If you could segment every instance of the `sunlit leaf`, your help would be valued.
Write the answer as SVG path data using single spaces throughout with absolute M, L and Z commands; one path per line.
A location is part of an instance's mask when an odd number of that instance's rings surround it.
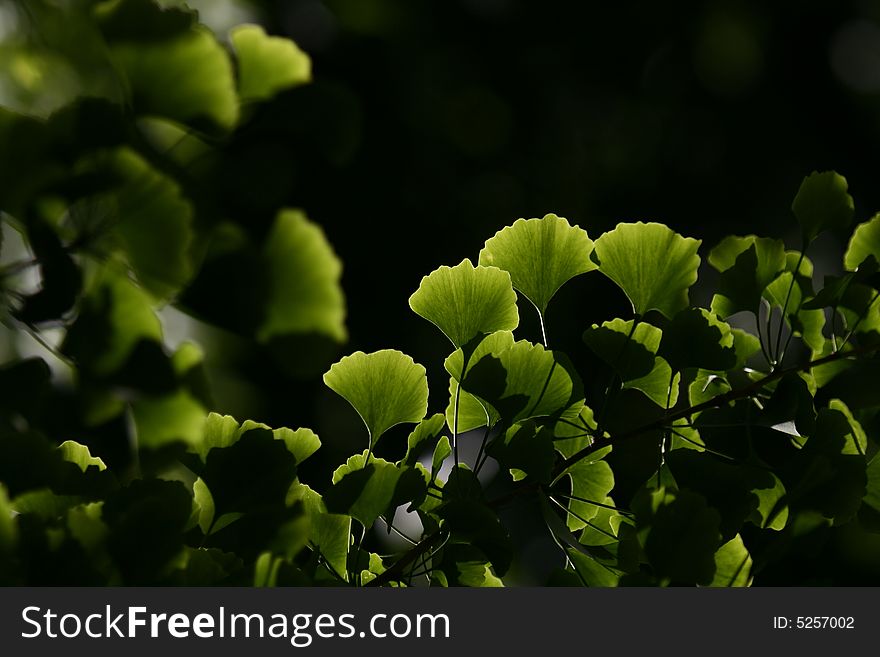
M 584 230 L 553 214 L 548 214 L 540 219 L 518 219 L 513 225 L 503 228 L 487 241 L 478 258 L 481 265 L 494 266 L 509 272 L 514 287 L 533 303 L 543 316 L 549 302 L 560 287 L 574 276 L 596 269 L 596 264 L 589 258 L 594 245 Z
M 412 358 L 396 350 L 382 350 L 369 354 L 356 352 L 336 362 L 324 376 L 324 383 L 352 405 L 366 424 L 370 439 L 370 445 L 374 445 L 386 430 L 398 424 L 408 422 L 417 423 L 427 414 L 428 388 L 425 368 L 414 362 Z
M 269 36 L 259 25 L 241 25 L 231 31 L 230 38 L 235 49 L 238 63 L 238 84 L 239 94 L 243 101 L 264 100 L 270 98 L 281 91 L 309 82 L 311 78 L 311 61 L 308 55 L 299 49 L 293 41 L 279 37 Z
M 106 470 L 106 465 L 102 459 L 97 457 L 93 457 L 87 447 L 76 442 L 69 440 L 62 443 L 58 448 L 65 460 L 75 464 L 84 472 L 90 467 L 95 466 L 101 471 Z
M 689 305 L 688 290 L 696 281 L 700 258 L 696 253 L 702 241 L 683 237 L 661 223 L 620 223 L 615 229 L 600 236 L 595 243 L 594 259 L 598 260 L 599 270 L 616 283 L 628 297 L 636 314 L 641 316 L 654 308 L 669 318 Z
M 231 60 L 227 52 L 206 27 L 196 24 L 183 29 L 162 29 L 153 40 L 138 39 L 136 29 L 122 30 L 108 26 L 130 2 L 105 3 L 99 9 L 99 16 L 102 20 L 115 65 L 127 85 L 135 112 L 142 115 L 157 115 L 176 120 L 194 127 L 227 130 L 233 128 L 238 119 L 239 109 Z M 153 5 L 156 14 L 161 10 Z
M 739 311 L 748 311 L 758 314 L 762 292 L 786 266 L 785 248 L 783 241 L 749 235 L 745 237 L 730 236 L 723 239 L 709 254 L 708 262 L 721 273 L 718 279 L 716 293 L 711 303 L 712 311 L 725 318 Z
M 323 500 L 330 513 L 340 513 L 349 515 L 358 520 L 365 527 L 370 528 L 377 518 L 388 510 L 394 498 L 395 490 L 402 473 L 394 464 L 370 455 L 366 451 L 362 454 L 354 455 L 334 471 L 332 479 L 332 486 L 324 493 Z
M 532 418 L 545 417 L 558 417 L 567 412 L 577 412 L 583 402 L 582 383 L 570 362 L 562 353 L 546 350 L 542 345 L 534 345 L 526 341 L 520 341 L 507 348 L 484 356 L 469 369 L 462 383 L 463 388 L 491 407 L 510 424 Z
M 659 406 L 672 407 L 677 403 L 680 374 L 675 373 L 665 359 L 656 355 L 661 343 L 663 333 L 660 329 L 644 322 L 640 322 L 634 325 L 634 320 L 615 319 L 587 329 L 583 335 L 584 341 L 594 353 L 610 365 L 619 375 L 624 387 L 640 390 Z
M 232 416 L 226 416 L 210 412 L 203 422 L 200 440 L 193 444 L 192 448 L 200 457 L 204 461 L 212 449 L 221 449 L 229 447 L 236 443 L 243 435 L 250 431 L 259 430 L 269 431 L 275 440 L 281 441 L 292 455 L 297 463 L 301 463 L 311 455 L 319 448 L 321 443 L 317 435 L 309 429 L 303 428 L 292 430 L 288 428 L 272 429 L 266 425 L 248 420 L 240 425 Z
M 847 193 L 848 186 L 846 179 L 833 171 L 814 172 L 804 179 L 792 204 L 792 209 L 801 226 L 805 242 L 810 242 L 820 233 L 828 229 L 846 229 L 852 220 L 854 208 L 853 198 Z
M 710 586 L 715 587 L 746 587 L 750 585 L 752 580 L 751 571 L 753 561 L 740 535 L 738 533 L 734 538 L 722 545 L 715 554 L 715 574 Z
M 459 349 L 479 335 L 515 329 L 519 322 L 515 293 L 508 273 L 495 267 L 473 266 L 470 260 L 466 259 L 454 267 L 442 266 L 423 278 L 417 291 L 410 296 L 409 303 L 412 310 L 438 327 L 452 342 Z
M 347 337 L 344 321 L 345 305 L 340 282 L 342 266 L 320 227 L 307 219 L 301 211 L 284 209 L 277 217 L 265 243 L 264 254 L 268 269 L 269 286 L 266 316 L 257 333 L 259 341 L 268 341 L 271 337 L 294 333 L 318 333 L 329 337 L 338 342 L 344 342 Z

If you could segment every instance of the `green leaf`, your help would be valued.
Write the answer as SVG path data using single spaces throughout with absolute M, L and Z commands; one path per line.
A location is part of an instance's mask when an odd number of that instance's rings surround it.
M 876 261 L 880 261 L 880 212 L 869 220 L 857 226 L 853 232 L 844 256 L 844 265 L 847 270 L 856 271 L 869 256 L 873 256 Z
M 598 260 L 599 270 L 616 283 L 631 301 L 635 315 L 642 316 L 654 308 L 669 318 L 689 305 L 688 290 L 696 281 L 700 258 L 696 253 L 702 241 L 683 237 L 661 223 L 620 223 L 615 229 L 600 236 L 595 243 L 594 259 Z
M 85 473 L 89 467 L 94 466 L 100 471 L 106 470 L 106 465 L 102 459 L 97 457 L 93 457 L 87 447 L 74 441 L 68 440 L 60 444 L 58 448 L 64 460 L 76 464 Z
M 311 81 L 311 60 L 293 41 L 279 37 L 268 36 L 261 26 L 255 25 L 241 25 L 230 31 L 230 38 L 236 52 L 238 64 L 238 88 L 241 99 L 245 102 L 268 99 L 282 91 Z
M 444 427 L 445 418 L 443 414 L 437 413 L 428 418 L 423 419 L 410 434 L 407 441 L 407 450 L 405 456 L 398 464 L 402 465 L 414 466 L 419 460 L 419 459 L 431 444 L 436 442 Z
M 848 187 L 846 179 L 833 171 L 814 172 L 804 179 L 792 204 L 792 209 L 801 226 L 805 243 L 812 241 L 817 235 L 827 229 L 844 229 L 848 227 L 853 218 L 854 206 L 853 199 L 847 192 Z
M 351 536 L 351 517 L 347 515 L 329 513 L 321 496 L 305 484 L 295 483 L 288 494 L 287 503 L 291 505 L 300 500 L 303 504 L 311 523 L 309 540 L 330 568 L 333 574 L 344 580 L 348 580 L 347 562 Z
M 17 525 L 13 515 L 7 491 L 4 485 L 0 483 L 0 554 L 11 554 L 14 550 L 17 540 Z M 0 576 L 4 575 L 5 568 L 0 565 Z
M 211 493 L 203 479 L 197 478 L 193 485 L 193 491 L 194 507 L 197 518 L 197 523 L 203 534 L 207 536 L 211 530 L 214 523 L 215 515 L 215 505 Z
M 590 256 L 593 250 L 593 243 L 584 230 L 576 226 L 571 226 L 567 220 L 554 214 L 548 214 L 540 219 L 519 219 L 511 226 L 505 227 L 487 241 L 479 256 L 480 265 L 497 267 L 509 272 L 514 288 L 523 294 L 543 316 L 549 302 L 560 287 L 573 277 L 597 269 Z
M 421 421 L 427 413 L 428 388 L 425 368 L 414 362 L 412 358 L 396 350 L 383 350 L 369 354 L 360 351 L 343 358 L 332 366 L 323 378 L 325 385 L 344 398 L 355 408 L 367 427 L 371 446 L 375 444 L 384 432 L 397 424 L 409 422 L 415 423 Z
M 582 500 L 589 500 L 602 503 L 614 488 L 614 475 L 608 463 L 602 459 L 611 451 L 609 447 L 596 453 L 590 457 L 580 461 L 566 471 L 571 481 L 571 494 L 581 500 L 574 499 L 569 501 L 568 508 L 574 513 L 568 515 L 567 523 L 570 530 L 575 531 L 585 528 L 596 517 L 600 510 L 598 506 Z
M 803 339 L 807 346 L 814 350 L 822 349 L 825 339 L 823 333 L 825 318 L 824 312 L 820 309 L 802 309 L 805 294 L 800 282 L 794 281 L 792 272 L 784 272 L 768 285 L 763 294 L 770 304 L 771 308 L 786 308 L 786 320 L 795 334 Z
M 154 449 L 176 441 L 181 441 L 189 446 L 197 446 L 201 442 L 204 423 L 207 409 L 186 390 L 181 389 L 171 394 L 158 397 L 145 397 L 135 400 L 132 404 L 132 412 L 137 433 L 139 447 Z
M 324 493 L 323 500 L 329 512 L 349 515 L 358 520 L 364 527 L 369 528 L 379 516 L 386 512 L 394 499 L 396 487 L 402 473 L 394 464 L 374 456 L 368 456 L 370 452 L 365 452 L 351 457 L 334 471 L 332 478 L 332 486 Z
M 492 428 L 501 418 L 496 409 L 486 402 L 461 389 L 458 393 L 459 397 L 457 420 L 457 433 L 463 433 L 478 428 L 488 426 Z M 457 389 L 461 386 L 455 378 L 450 377 L 449 386 L 449 400 L 445 413 L 446 423 L 450 431 L 456 430 L 455 401 Z
M 580 580 L 584 582 L 588 587 L 597 587 L 606 588 L 617 587 L 620 581 L 620 575 L 609 566 L 602 563 L 590 556 L 586 555 L 574 550 L 569 549 L 567 552 L 574 568 L 578 575 Z
M 606 362 L 619 374 L 624 388 L 631 388 L 639 390 L 660 407 L 672 407 L 677 403 L 680 374 L 673 375 L 672 369 L 665 359 L 655 355 L 660 346 L 663 334 L 660 329 L 644 322 L 634 324 L 634 320 L 616 319 L 604 322 L 601 326 L 594 325 L 583 333 L 584 341 L 596 355 Z
M 113 233 L 122 244 L 128 260 L 142 285 L 160 299 L 167 299 L 189 281 L 194 272 L 191 249 L 195 238 L 193 208 L 177 182 L 155 170 L 139 156 L 126 148 L 113 155 L 113 169 L 123 180 L 121 186 L 110 196 L 118 217 Z
M 688 368 L 701 368 L 706 370 L 725 371 L 734 367 L 737 361 L 734 339 L 730 326 L 709 311 L 698 308 L 682 310 L 664 327 L 658 353 L 678 372 Z
M 264 255 L 268 271 L 269 285 L 266 317 L 257 332 L 258 339 L 266 343 L 271 337 L 295 333 L 316 333 L 327 336 L 338 342 L 343 342 L 348 338 L 344 323 L 345 303 L 340 281 L 342 266 L 320 227 L 307 219 L 302 212 L 295 210 L 281 210 L 265 242 Z
M 741 311 L 748 311 L 757 314 L 760 306 L 762 292 L 786 266 L 785 244 L 780 240 L 776 240 L 749 235 L 745 237 L 729 236 L 722 240 L 709 254 L 708 261 L 717 270 L 721 272 L 711 306 L 713 312 L 724 318 Z
M 409 305 L 414 312 L 437 326 L 451 341 L 456 348 L 462 347 L 479 335 L 515 329 L 520 321 L 509 273 L 495 267 L 473 266 L 470 260 L 466 259 L 454 267 L 442 266 L 423 278 L 418 289 L 410 296 Z
M 720 519 L 717 511 L 709 507 L 701 495 L 685 490 L 675 491 L 663 487 L 653 490 L 643 490 L 633 501 L 632 508 L 636 515 L 636 525 L 645 554 L 657 577 L 665 582 L 709 585 L 713 580 L 716 572 L 715 554 L 721 544 L 721 536 L 718 529 Z
M 583 403 L 582 383 L 565 355 L 525 341 L 518 341 L 511 346 L 496 353 L 484 356 L 468 370 L 462 383 L 462 388 L 491 407 L 510 424 L 537 417 L 559 417 L 574 410 L 575 415 Z
M 753 561 L 740 535 L 738 533 L 734 538 L 722 545 L 715 554 L 715 574 L 710 586 L 715 587 L 746 587 L 750 585 L 752 580 L 751 571 Z
M 550 484 L 556 457 L 553 441 L 552 430 L 548 427 L 538 427 L 532 422 L 524 422 L 512 426 L 503 434 L 490 443 L 487 452 L 498 461 L 501 466 L 512 471 L 515 481 L 526 477 L 543 484 Z
M 62 345 L 62 351 L 75 359 L 81 368 L 100 376 L 110 375 L 123 366 L 139 342 L 146 340 L 162 343 L 162 326 L 152 307 L 150 297 L 122 273 L 109 266 L 103 268 L 89 287 L 80 307 L 79 315 L 69 330 Z
M 192 444 L 191 448 L 204 462 L 212 449 L 222 449 L 235 445 L 248 431 L 259 430 L 270 431 L 274 439 L 282 441 L 287 449 L 293 456 L 297 464 L 302 463 L 320 447 L 321 443 L 317 435 L 309 429 L 301 428 L 294 430 L 287 428 L 272 429 L 267 425 L 249 420 L 240 425 L 233 417 L 220 415 L 212 412 L 204 420 L 200 440 Z
M 236 125 L 240 113 L 231 60 L 227 52 L 206 27 L 195 24 L 189 29 L 160 40 L 148 41 L 131 41 L 123 35 L 109 35 L 111 53 L 116 68 L 124 78 L 135 113 L 141 115 L 156 115 L 172 119 L 196 128 L 229 131 Z

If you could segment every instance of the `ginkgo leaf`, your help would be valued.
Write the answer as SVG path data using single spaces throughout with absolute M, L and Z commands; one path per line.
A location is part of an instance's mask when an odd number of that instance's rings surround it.
M 392 463 L 365 453 L 353 455 L 333 472 L 332 485 L 322 496 L 328 512 L 346 514 L 358 520 L 365 527 L 371 527 L 377 518 L 388 510 L 394 498 L 395 490 L 403 472 Z
M 449 388 L 449 401 L 445 413 L 446 424 L 451 432 L 463 433 L 478 428 L 488 426 L 494 426 L 501 418 L 498 412 L 489 404 L 460 388 L 460 384 L 454 377 L 450 377 Z M 456 394 L 458 394 L 458 406 L 456 414 Z
M 805 243 L 812 241 L 818 234 L 828 229 L 842 229 L 847 227 L 853 219 L 854 205 L 852 197 L 847 193 L 848 185 L 846 179 L 833 171 L 815 172 L 805 177 L 792 203 L 792 210 L 801 226 Z
M 680 373 L 674 373 L 668 362 L 657 354 L 661 343 L 663 332 L 658 328 L 644 322 L 639 322 L 634 327 L 634 320 L 615 319 L 587 329 L 583 335 L 584 342 L 603 360 L 609 364 L 619 375 L 624 388 L 631 388 L 639 390 L 661 407 L 672 407 L 677 403 Z
M 128 150 L 121 150 L 114 158 L 114 169 L 125 181 L 111 197 L 119 216 L 114 232 L 123 245 L 128 260 L 142 285 L 160 299 L 166 299 L 188 282 L 194 271 L 191 249 L 194 238 L 194 212 L 191 203 L 185 198 L 179 185 L 172 179 L 151 168 L 142 158 Z
M 281 91 L 309 82 L 311 78 L 311 59 L 292 40 L 267 35 L 261 26 L 248 24 L 238 26 L 231 31 L 230 38 L 236 52 L 238 65 L 238 84 L 239 94 L 243 101 L 264 100 L 272 97 Z
M 342 343 L 348 338 L 345 326 L 345 301 L 340 282 L 342 266 L 320 226 L 308 220 L 302 212 L 295 210 L 284 210 L 278 215 L 265 243 L 264 254 L 268 270 L 269 285 L 266 316 L 257 333 L 258 339 L 265 342 L 273 337 L 293 333 L 319 333 Z
M 117 69 L 126 81 L 134 110 L 139 115 L 156 115 L 172 119 L 193 127 L 227 131 L 234 127 L 239 118 L 239 104 L 230 56 L 206 26 L 196 25 L 189 29 L 162 40 L 151 41 L 111 40 L 110 49 Z
M 634 312 L 640 317 L 653 308 L 670 318 L 689 305 L 688 290 L 696 281 L 700 259 L 697 253 L 702 240 L 683 237 L 661 223 L 620 223 L 614 230 L 605 233 L 596 240 L 593 257 L 598 261 L 599 269 L 622 289 L 632 304 Z
M 419 315 L 436 325 L 458 349 L 479 335 L 505 330 L 513 330 L 518 326 L 519 318 L 515 295 L 509 273 L 495 267 L 474 266 L 468 258 L 455 267 L 442 266 L 423 278 L 418 289 L 409 298 L 410 308 Z
M 238 442 L 243 435 L 252 430 L 266 430 L 271 432 L 274 439 L 282 441 L 288 450 L 294 457 L 297 464 L 301 463 L 315 452 L 320 447 L 321 443 L 317 435 L 308 428 L 301 428 L 294 430 L 287 428 L 272 429 L 267 425 L 249 420 L 239 424 L 234 417 L 211 412 L 204 420 L 201 438 L 191 449 L 204 461 L 211 450 L 227 448 Z
M 873 256 L 876 261 L 880 262 L 880 213 L 877 213 L 868 221 L 858 225 L 851 236 L 844 258 L 844 265 L 847 270 L 854 271 L 869 257 Z
M 333 365 L 323 378 L 326 385 L 349 402 L 359 414 L 368 429 L 371 447 L 384 432 L 397 424 L 409 422 L 416 423 L 422 420 L 427 413 L 428 387 L 425 367 L 414 362 L 412 358 L 396 350 L 383 350 L 367 354 L 360 351 L 345 357 Z
M 715 573 L 712 581 L 708 586 L 715 587 L 746 587 L 750 585 L 752 580 L 751 571 L 753 561 L 740 535 L 738 533 L 734 538 L 723 544 L 715 553 Z
M 101 458 L 92 456 L 87 446 L 78 443 L 74 441 L 69 440 L 62 443 L 58 448 L 61 453 L 64 460 L 75 464 L 84 472 L 90 467 L 96 467 L 101 471 L 106 470 L 106 465 Z
M 462 381 L 462 388 L 487 404 L 510 424 L 537 417 L 558 417 L 567 412 L 577 413 L 583 403 L 582 383 L 568 359 L 562 354 L 522 340 L 505 349 L 486 355 L 472 365 Z
M 733 368 L 737 361 L 736 351 L 731 327 L 709 311 L 699 308 L 681 310 L 663 329 L 662 338 L 658 353 L 677 371 L 689 368 L 701 368 L 707 370 L 723 371 Z
M 708 257 L 709 264 L 721 273 L 711 305 L 712 310 L 723 319 L 739 311 L 749 311 L 757 314 L 763 290 L 786 268 L 785 247 L 783 241 L 749 235 L 744 237 L 730 236 L 723 239 L 710 253 Z
M 523 294 L 543 316 L 549 302 L 560 287 L 574 276 L 594 270 L 597 266 L 590 258 L 593 248 L 593 242 L 582 228 L 570 225 L 566 219 L 553 214 L 548 214 L 540 219 L 519 219 L 512 225 L 502 229 L 486 242 L 479 255 L 479 264 L 487 266 L 494 266 L 509 272 L 514 288 Z
M 162 342 L 162 329 L 161 324 L 152 306 L 152 298 L 122 272 L 113 267 L 104 267 L 91 283 L 81 304 L 78 317 L 68 331 L 62 346 L 62 351 L 72 356 L 83 367 L 98 375 L 109 375 L 123 366 L 138 344 L 143 341 Z

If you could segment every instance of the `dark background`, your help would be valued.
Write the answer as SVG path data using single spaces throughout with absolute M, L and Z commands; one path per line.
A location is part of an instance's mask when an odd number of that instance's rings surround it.
M 789 249 L 800 246 L 789 205 L 803 177 L 814 170 L 835 169 L 847 177 L 860 222 L 880 207 L 876 157 L 880 126 L 880 10 L 878 2 L 746 2 L 618 3 L 506 0 L 294 0 L 256 2 L 268 31 L 292 37 L 312 56 L 316 82 L 253 120 L 267 135 L 246 170 L 263 161 L 255 191 L 273 209 L 277 200 L 302 206 L 323 226 L 343 261 L 350 339 L 345 352 L 396 347 L 428 366 L 434 411 L 445 407 L 447 390 L 441 364 L 449 349 L 441 333 L 408 309 L 407 300 L 423 276 L 439 266 L 476 258 L 484 240 L 516 219 L 555 212 L 584 227 L 594 239 L 620 221 L 656 220 L 703 241 L 702 258 L 723 235 L 756 233 L 786 239 Z M 547 313 L 550 345 L 567 351 L 584 372 L 591 360 L 579 337 L 585 325 L 632 313 L 621 293 L 597 272 L 568 283 Z M 354 412 L 319 384 L 316 390 L 262 365 L 253 375 L 267 394 L 261 405 L 267 421 L 294 425 L 309 422 L 344 435 L 358 432 Z M 816 244 L 809 253 L 820 275 L 839 266 L 840 242 L 832 237 Z M 710 301 L 712 274 L 705 265 L 691 300 L 706 306 Z M 539 339 L 533 308 L 523 304 L 521 337 Z M 279 132 L 296 132 L 301 125 L 293 148 L 278 141 Z M 402 449 L 404 430 L 385 441 L 392 451 Z M 298 408 L 290 406 L 294 388 L 307 401 Z

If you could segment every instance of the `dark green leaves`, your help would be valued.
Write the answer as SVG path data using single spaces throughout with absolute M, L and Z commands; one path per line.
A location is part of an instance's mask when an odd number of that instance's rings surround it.
M 763 291 L 786 266 L 785 249 L 783 241 L 749 235 L 745 237 L 726 237 L 709 254 L 709 263 L 722 274 L 718 278 L 717 291 L 712 301 L 712 310 L 724 319 L 737 312 L 745 310 L 757 314 Z
M 458 349 L 480 335 L 498 331 L 515 329 L 519 322 L 515 293 L 508 273 L 495 267 L 474 266 L 467 258 L 454 267 L 443 266 L 423 278 L 418 289 L 408 300 L 412 310 L 438 327 Z
M 503 229 L 487 241 L 480 253 L 480 265 L 494 266 L 509 272 L 514 287 L 533 303 L 543 316 L 550 300 L 562 285 L 575 276 L 595 269 L 596 265 L 589 257 L 593 249 L 593 243 L 583 229 L 571 226 L 567 220 L 550 213 L 539 219 L 519 219 L 514 224 Z
M 846 179 L 833 171 L 815 172 L 805 178 L 792 204 L 792 209 L 801 226 L 805 244 L 813 240 L 820 233 L 828 229 L 846 229 L 853 218 L 853 199 L 847 192 L 848 187 Z
M 368 354 L 357 352 L 334 364 L 324 376 L 324 383 L 350 403 L 362 418 L 368 429 L 371 447 L 387 429 L 404 422 L 419 422 L 427 413 L 428 388 L 425 369 L 403 353 L 393 350 L 384 350 Z
M 696 281 L 700 258 L 696 253 L 702 241 L 683 237 L 662 224 L 637 222 L 619 224 L 614 230 L 604 234 L 595 242 L 594 258 L 598 261 L 600 271 L 616 283 L 631 301 L 635 315 L 642 316 L 653 308 L 670 318 L 689 305 L 688 290 Z
M 721 537 L 718 528 L 720 520 L 718 513 L 707 505 L 705 499 L 695 493 L 658 488 L 652 491 L 644 491 L 634 500 L 633 509 L 636 514 L 636 524 L 645 554 L 657 577 L 664 583 L 693 582 L 705 585 L 711 584 L 715 576 L 715 552 L 721 545 Z

